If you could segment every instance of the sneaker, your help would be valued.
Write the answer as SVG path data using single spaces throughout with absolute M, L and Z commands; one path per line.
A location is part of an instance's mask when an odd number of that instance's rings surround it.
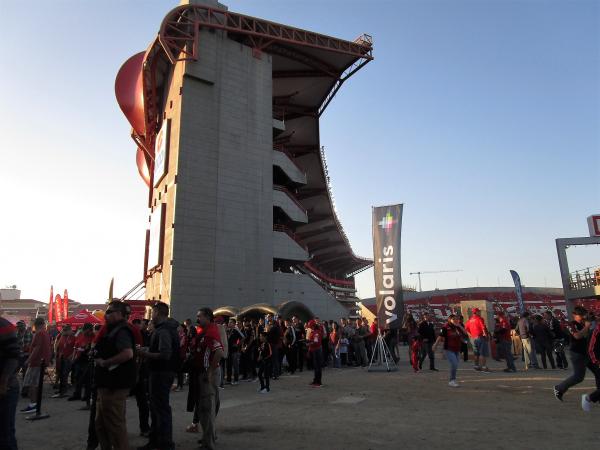
M 490 369 L 486 366 L 485 366 L 480 369 L 480 370 L 485 373 L 491 373 Z
M 436 368 L 430 368 L 430 371 L 434 371 L 437 372 L 440 371 Z
M 587 394 L 583 394 L 581 398 L 581 406 L 584 412 L 589 412 L 591 411 L 592 403 L 589 399 Z
M 37 404 L 33 403 L 30 403 L 24 408 L 19 411 L 22 413 L 28 413 L 35 412 L 36 410 Z
M 554 386 L 553 389 L 554 396 L 560 401 L 563 401 L 563 397 L 562 399 L 564 393 L 558 390 L 558 386 Z
M 269 389 L 268 391 L 265 387 L 265 389 L 262 389 L 259 391 L 261 394 L 265 394 L 269 393 Z
M 481 371 L 481 367 L 477 366 L 475 366 L 473 367 L 475 371 Z
M 455 380 L 450 380 L 450 382 L 448 384 L 450 387 L 457 388 L 460 386 Z
M 234 385 L 238 385 L 240 383 L 238 381 L 234 381 L 230 384 Z
M 506 368 L 502 370 L 504 371 L 503 372 L 509 373 L 512 372 L 512 369 Z
M 66 397 L 66 394 L 61 393 L 57 393 L 53 395 L 52 394 L 51 398 L 62 398 Z
M 314 383 L 310 385 L 312 386 L 310 387 L 319 388 L 323 385 L 320 383 Z

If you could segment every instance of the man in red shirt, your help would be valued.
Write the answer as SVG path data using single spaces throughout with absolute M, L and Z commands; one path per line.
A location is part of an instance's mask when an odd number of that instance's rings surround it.
M 75 389 L 73 393 L 68 399 L 68 401 L 80 400 L 82 397 L 82 391 L 85 386 L 84 400 L 89 404 L 91 393 L 91 378 L 92 370 L 90 366 L 89 355 L 94 338 L 93 324 L 87 323 L 83 325 L 82 331 L 75 337 L 74 351 L 72 359 L 72 365 L 75 376 Z
M 72 357 L 74 352 L 75 340 L 72 329 L 70 325 L 65 325 L 56 341 L 55 347 L 56 361 L 56 366 L 59 373 L 59 391 L 51 397 L 54 398 L 61 398 L 66 396 L 66 392 L 68 385 L 68 378 L 71 371 L 72 363 Z
M 495 332 L 495 336 L 498 341 L 498 347 L 506 361 L 507 367 L 503 372 L 516 372 L 516 368 L 514 363 L 514 359 L 512 353 L 512 349 L 511 328 L 510 323 L 503 312 L 501 311 L 497 313 L 497 322 Z
M 472 308 L 472 315 L 465 325 L 466 330 L 470 336 L 475 358 L 474 361 L 475 364 L 474 369 L 478 371 L 490 372 L 486 364 L 486 358 L 489 357 L 489 333 L 484 321 L 480 315 L 480 310 L 477 308 Z
M 51 357 L 51 342 L 50 337 L 46 329 L 46 324 L 43 318 L 39 317 L 34 320 L 33 329 L 35 333 L 31 345 L 31 350 L 30 355 L 26 363 L 28 367 L 24 379 L 24 387 L 28 387 L 30 402 L 21 412 L 26 413 L 35 412 L 36 406 L 39 379 L 41 375 L 41 364 L 43 360 L 46 366 L 50 361 Z

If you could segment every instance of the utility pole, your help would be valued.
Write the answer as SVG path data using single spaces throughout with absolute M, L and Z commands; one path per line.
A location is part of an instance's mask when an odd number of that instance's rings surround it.
M 463 270 L 461 269 L 457 269 L 453 270 L 449 270 L 431 271 L 423 271 L 411 272 L 410 275 L 418 275 L 419 291 L 420 292 L 422 292 L 421 278 L 421 274 L 433 274 L 437 273 L 456 272 L 460 272 Z

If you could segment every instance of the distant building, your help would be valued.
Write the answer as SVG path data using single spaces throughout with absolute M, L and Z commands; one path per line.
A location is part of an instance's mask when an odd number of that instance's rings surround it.
M 15 287 L 9 287 L 0 289 L 0 300 L 16 300 L 20 299 L 21 291 Z
M 37 317 L 41 317 L 48 318 L 48 302 L 41 301 L 33 299 L 5 299 L 4 295 L 0 301 L 0 308 L 3 312 L 3 317 L 14 323 L 20 320 L 24 320 L 27 324 Z M 106 309 L 106 304 L 85 304 L 69 299 L 69 317 L 83 309 L 87 309 L 91 311 L 98 309 Z

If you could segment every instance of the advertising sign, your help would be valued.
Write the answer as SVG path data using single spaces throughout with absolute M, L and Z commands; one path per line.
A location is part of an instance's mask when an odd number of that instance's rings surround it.
M 168 153 L 170 133 L 170 119 L 163 121 L 163 125 L 157 135 L 155 143 L 155 155 L 153 177 L 154 186 L 156 188 L 168 170 Z
M 162 238 L 164 230 L 164 213 L 166 208 L 166 204 L 158 204 L 151 213 L 150 218 L 150 231 L 148 257 L 148 270 L 152 269 L 162 263 Z
M 392 329 L 401 328 L 404 310 L 400 266 L 400 243 L 403 205 L 373 207 L 372 220 L 374 255 L 374 266 L 377 314 L 380 327 Z

